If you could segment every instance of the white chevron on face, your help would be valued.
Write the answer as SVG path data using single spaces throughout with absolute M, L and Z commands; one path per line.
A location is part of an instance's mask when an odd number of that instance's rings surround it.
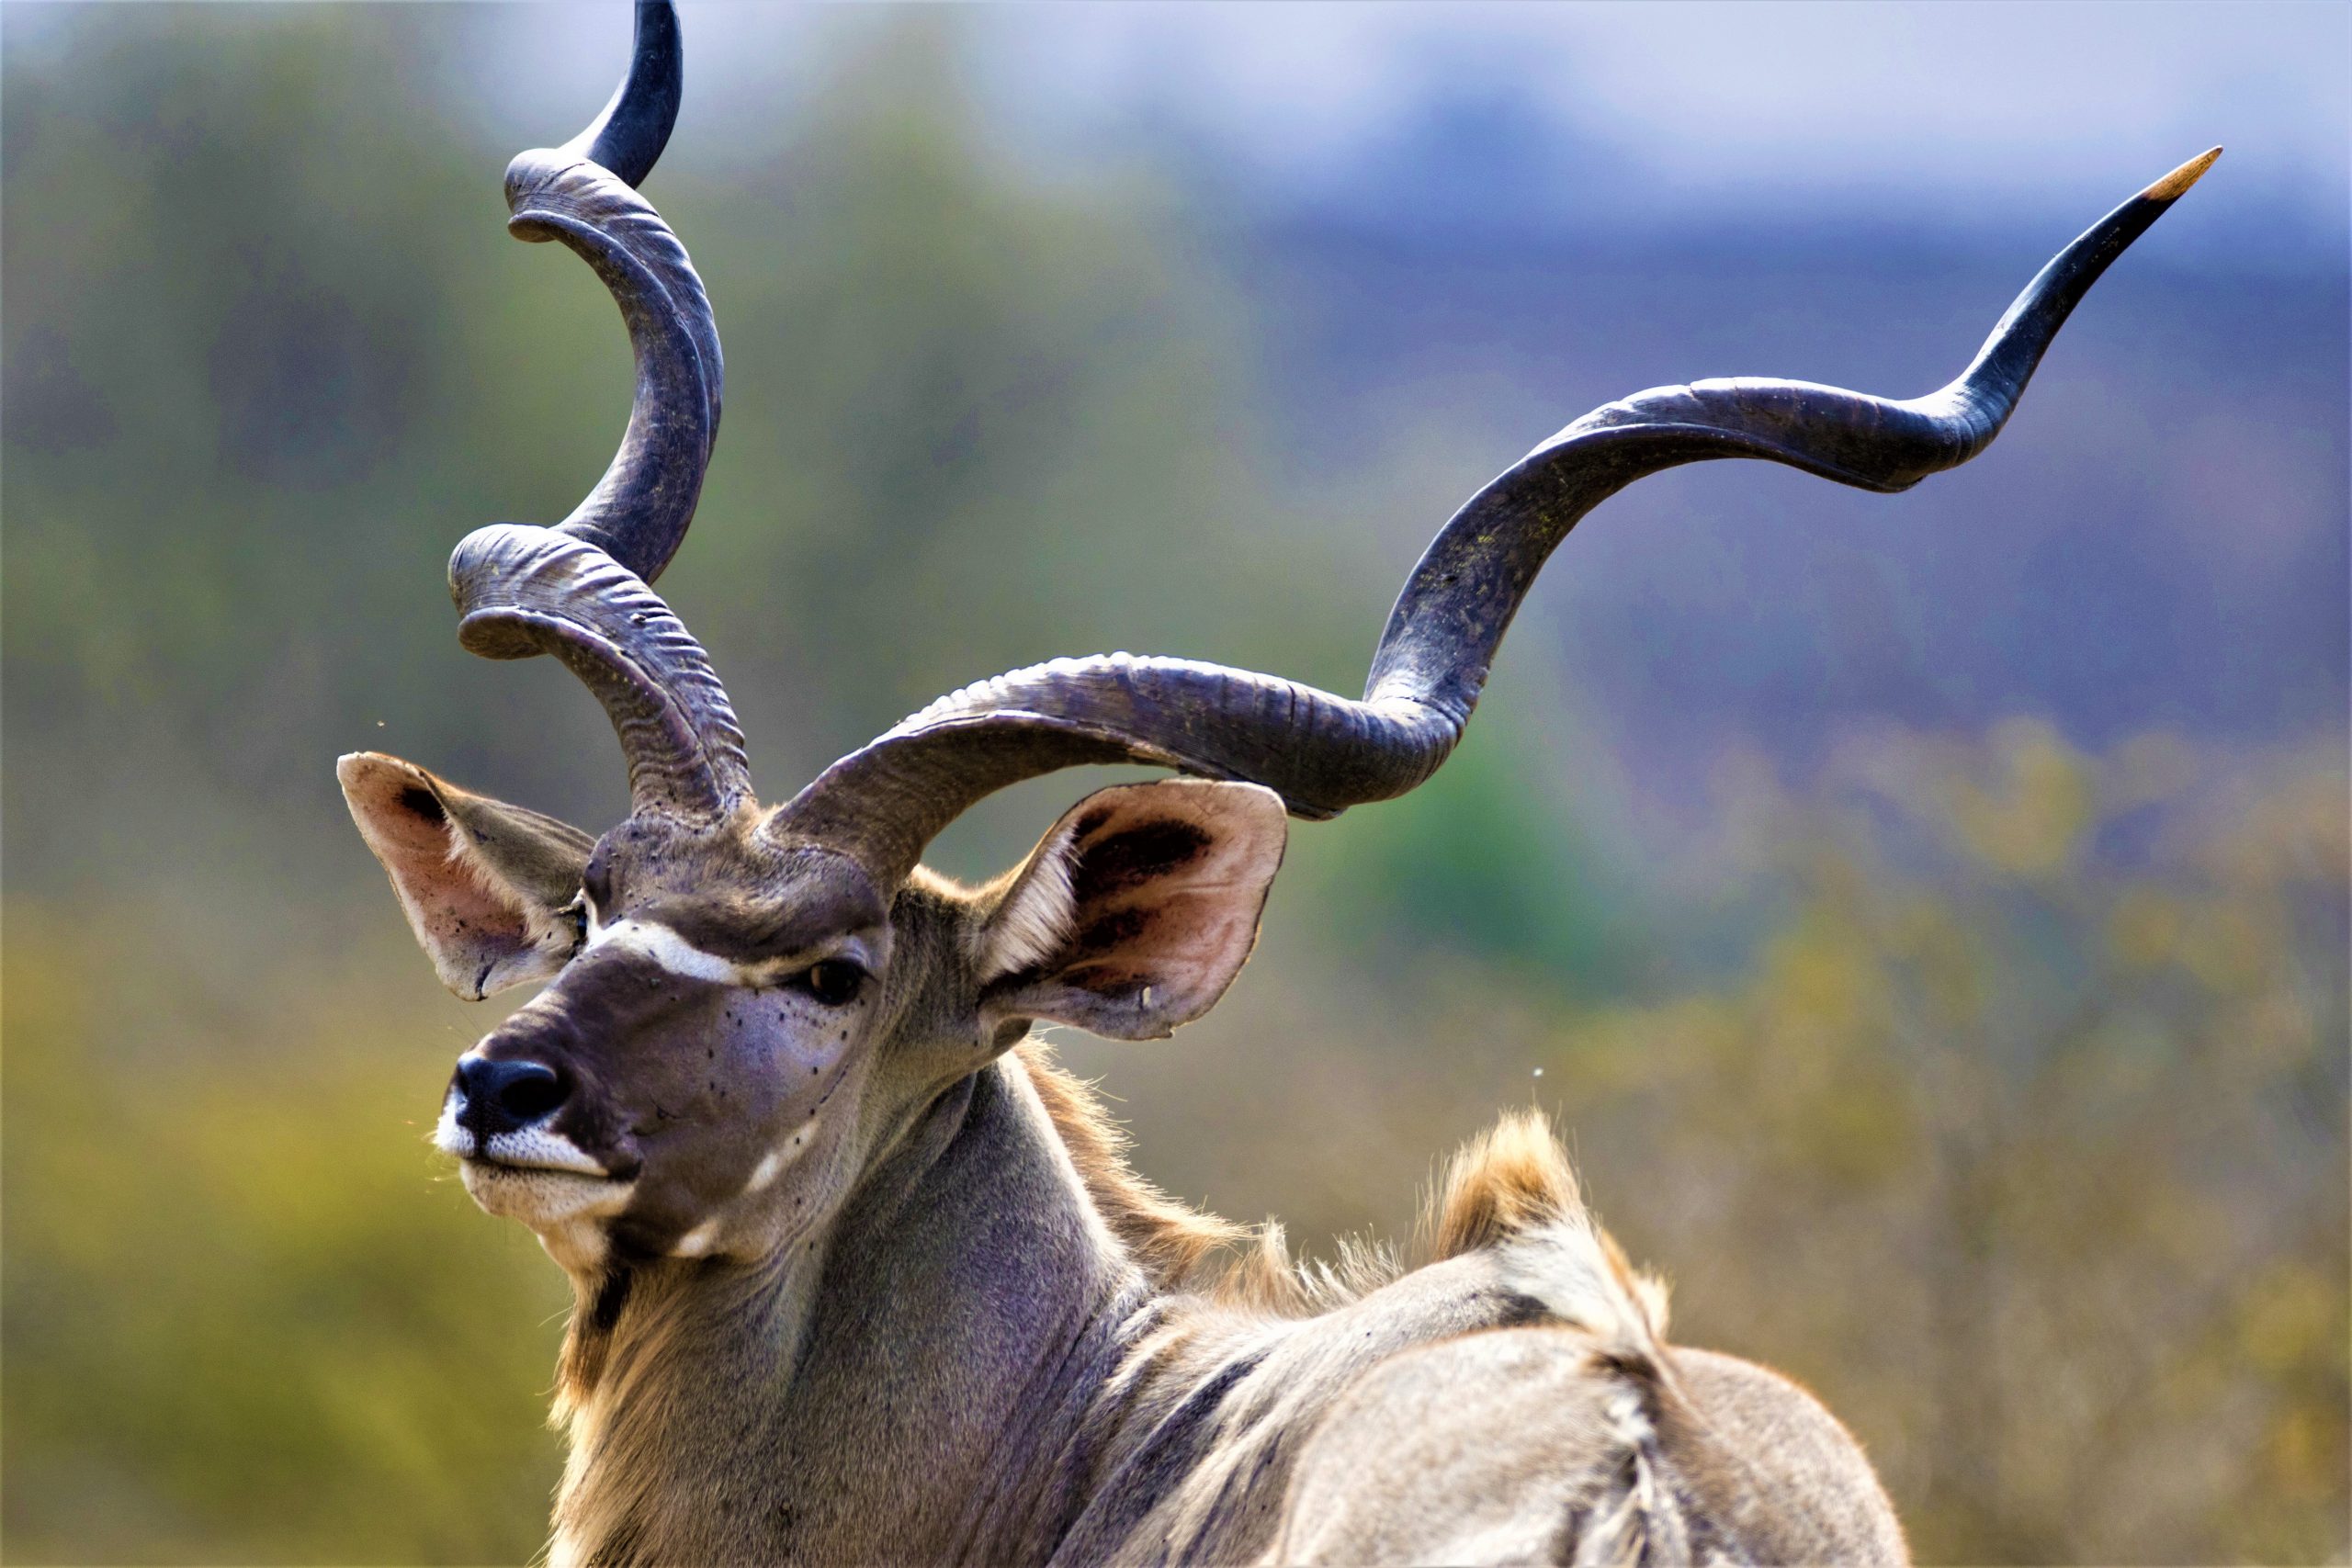
M 643 958 L 681 977 L 733 985 L 752 985 L 778 967 L 772 964 L 744 965 L 694 945 L 669 927 L 649 920 L 628 917 L 606 926 L 597 919 L 592 906 L 583 953 L 609 948 L 622 950 Z

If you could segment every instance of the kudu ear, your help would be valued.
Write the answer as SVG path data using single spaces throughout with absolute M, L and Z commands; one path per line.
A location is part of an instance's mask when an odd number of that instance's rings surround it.
M 1090 796 L 1065 815 L 1012 877 L 976 939 L 984 1026 L 1025 1018 L 1069 1024 L 1116 1040 L 1159 1038 L 1206 1012 L 1226 990 L 1252 951 L 1264 902 L 1286 845 L 1287 818 L 1280 795 L 1259 785 L 1187 779 L 1109 788 Z
M 336 772 L 349 809 L 365 841 L 387 871 L 408 921 L 446 987 L 470 1001 L 557 973 L 575 950 L 578 928 L 565 910 L 577 895 L 594 840 L 588 835 L 549 817 L 462 790 L 404 761 L 376 753 L 354 753 L 339 759 Z

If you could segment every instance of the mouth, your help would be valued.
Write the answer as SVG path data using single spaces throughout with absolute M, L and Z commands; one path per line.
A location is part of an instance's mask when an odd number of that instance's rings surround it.
M 460 1159 L 469 1168 L 478 1166 L 498 1168 L 515 1172 L 546 1172 L 607 1181 L 629 1179 L 635 1171 L 617 1171 L 563 1134 L 535 1126 L 485 1133 L 466 1123 L 461 1099 L 454 1091 L 447 1098 L 432 1140 L 437 1148 Z
M 495 1158 L 466 1157 L 459 1162 L 462 1183 L 479 1199 L 488 1191 L 591 1195 L 628 1190 L 634 1183 L 602 1175 L 591 1175 L 543 1166 L 519 1164 Z
M 624 1179 L 562 1140 L 551 1140 L 561 1146 L 548 1149 L 537 1148 L 511 1134 L 502 1134 L 463 1148 L 444 1148 L 469 1167 L 481 1167 L 517 1173 L 548 1173 L 607 1182 Z
M 469 1179 L 477 1177 L 484 1180 L 526 1177 L 561 1178 L 589 1186 L 626 1186 L 628 1181 L 599 1169 L 592 1171 L 568 1165 L 507 1157 L 499 1154 L 459 1154 L 461 1170 Z
M 579 1222 L 608 1218 L 624 1211 L 635 1188 L 635 1169 L 617 1171 L 561 1134 L 536 1126 L 488 1134 L 463 1124 L 460 1099 L 453 1092 L 447 1100 L 433 1139 L 436 1147 L 459 1159 L 462 1183 L 479 1206 L 491 1214 L 514 1219 L 543 1234 L 577 1229 Z

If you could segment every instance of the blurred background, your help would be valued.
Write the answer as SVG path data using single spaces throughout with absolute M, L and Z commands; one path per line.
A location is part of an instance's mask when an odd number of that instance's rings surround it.
M 1119 1102 L 1149 1176 L 1240 1219 L 1279 1212 L 1310 1252 L 1353 1229 L 1402 1233 L 1433 1160 L 1512 1104 L 1554 1111 L 1612 1229 L 1676 1283 L 1678 1338 L 1763 1358 L 1815 1388 L 1871 1449 L 1924 1558 L 1984 1562 L 2346 1560 L 2347 1528 L 2346 9 L 2334 6 L 792 9 L 686 6 L 686 107 L 650 191 L 708 281 L 728 351 L 728 420 L 693 539 L 662 585 L 727 675 L 771 798 L 942 690 L 1037 658 L 1124 648 L 1232 661 L 1352 692 L 1396 585 L 1453 505 L 1554 429 L 1610 397 L 1703 375 L 1776 373 L 1909 396 L 1947 379 L 2041 263 L 2117 200 L 2216 141 L 2230 154 L 2091 294 L 1989 456 L 1891 500 L 1748 463 L 1668 473 L 1607 504 L 1555 557 L 1456 760 L 1418 795 L 1297 829 L 1255 962 L 1215 1016 L 1162 1044 L 1061 1043 Z M 5 1553 L 17 1562 L 514 1562 L 537 1550 L 560 1452 L 541 1423 L 567 1291 L 527 1234 L 479 1214 L 424 1142 L 452 1057 L 496 1019 L 440 991 L 339 802 L 332 759 L 373 747 L 600 830 L 626 806 L 617 752 L 590 697 L 553 661 L 493 665 L 459 650 L 441 578 L 455 540 L 490 519 L 559 519 L 602 471 L 628 406 L 626 338 L 586 267 L 503 235 L 503 164 L 584 124 L 627 58 L 625 8 L 162 6 L 5 9 Z M 944 870 L 991 874 L 1102 778 L 1062 774 L 994 798 L 936 847 Z

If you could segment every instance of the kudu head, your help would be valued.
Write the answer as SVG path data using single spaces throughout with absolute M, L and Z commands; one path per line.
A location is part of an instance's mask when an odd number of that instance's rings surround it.
M 872 1161 L 922 1107 L 1046 1021 L 1125 1040 L 1163 1036 L 1213 1006 L 1248 956 L 1287 824 L 1404 794 L 1432 775 L 1462 736 L 1509 622 L 1547 557 L 1586 511 L 1645 473 L 1717 457 L 1764 457 L 1872 491 L 1895 491 L 1979 453 L 2001 427 L 2058 325 L 2108 265 L 2211 164 L 2209 152 L 2124 203 L 2037 276 L 1958 380 L 1905 402 L 1793 381 L 1718 380 L 1642 392 L 1577 420 L 1477 492 L 1443 529 L 1404 586 L 1359 701 L 1231 667 L 1121 654 L 1048 662 L 956 691 L 840 761 L 779 807 L 757 805 L 731 706 L 703 649 L 650 585 L 677 550 L 692 516 L 718 423 L 722 362 L 707 298 L 674 233 L 636 191 L 663 148 L 680 102 L 681 58 L 675 17 L 663 3 L 639 6 L 634 65 L 605 113 L 570 144 L 518 156 L 506 175 L 513 233 L 562 242 L 591 264 L 617 299 L 637 357 L 635 406 L 619 454 L 592 495 L 555 528 L 499 524 L 465 538 L 449 568 L 464 646 L 493 659 L 554 654 L 607 708 L 628 763 L 632 812 L 601 838 L 458 788 L 407 762 L 363 752 L 338 768 L 352 813 L 446 984 L 469 999 L 537 980 L 545 989 L 459 1059 L 436 1134 L 483 1208 L 524 1220 L 576 1274 L 668 1257 L 772 1260 L 820 1230 Z M 975 801 L 1014 782 L 1080 763 L 1162 764 L 1192 777 L 1100 791 L 1062 817 L 1022 865 L 981 889 L 963 889 L 918 867 L 927 842 Z

